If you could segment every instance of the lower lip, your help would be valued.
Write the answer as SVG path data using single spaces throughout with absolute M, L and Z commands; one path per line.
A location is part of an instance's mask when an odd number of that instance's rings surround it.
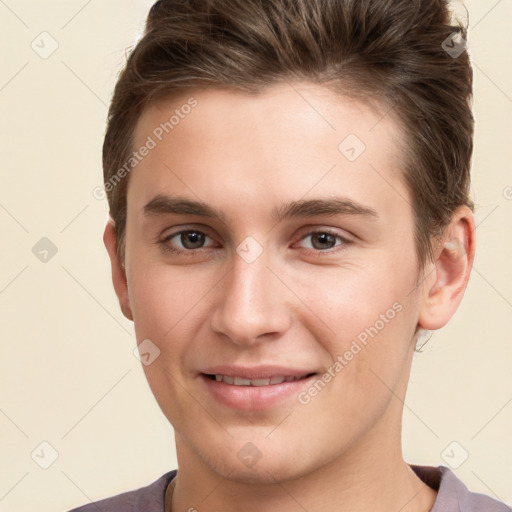
M 201 378 L 210 392 L 218 402 L 231 408 L 242 410 L 251 411 L 267 409 L 280 404 L 284 401 L 292 396 L 297 396 L 303 388 L 310 384 L 315 375 L 295 381 L 263 386 L 239 386 L 228 384 L 224 382 L 211 379 L 203 374 L 200 374 Z

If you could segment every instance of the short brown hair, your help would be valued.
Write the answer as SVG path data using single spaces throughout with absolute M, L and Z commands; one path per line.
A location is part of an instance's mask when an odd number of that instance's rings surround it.
M 341 93 L 355 96 L 364 101 L 377 100 L 399 123 L 404 134 L 404 179 L 410 193 L 415 216 L 415 234 L 418 259 L 422 266 L 433 254 L 432 240 L 441 234 L 455 209 L 462 205 L 473 206 L 469 196 L 474 123 L 471 107 L 473 73 L 467 51 L 452 53 L 446 51 L 455 46 L 454 33 L 465 42 L 467 29 L 460 24 L 452 25 L 448 0 L 160 0 L 153 5 L 147 19 L 145 34 L 132 51 L 116 85 L 110 108 L 103 150 L 104 181 L 111 185 L 120 169 L 125 168 L 133 150 L 133 134 L 142 111 L 149 103 L 186 90 L 201 87 L 226 87 L 257 94 L 270 86 L 286 80 L 303 80 L 323 85 Z M 110 212 L 115 222 L 119 257 L 124 263 L 128 176 L 107 189 Z

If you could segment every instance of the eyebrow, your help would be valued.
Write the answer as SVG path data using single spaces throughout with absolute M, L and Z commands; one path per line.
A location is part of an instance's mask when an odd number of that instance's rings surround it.
M 335 215 L 342 215 L 361 216 L 378 219 L 378 215 L 375 209 L 365 206 L 347 198 L 334 197 L 332 198 L 293 201 L 277 209 L 273 210 L 271 216 L 277 222 L 294 218 Z M 171 214 L 182 215 L 192 215 L 225 222 L 225 215 L 214 208 L 200 201 L 190 200 L 185 198 L 157 195 L 143 207 L 143 216 L 150 216 Z

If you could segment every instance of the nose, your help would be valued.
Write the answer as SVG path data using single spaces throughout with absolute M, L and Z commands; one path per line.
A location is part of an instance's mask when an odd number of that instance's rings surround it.
M 236 254 L 233 257 L 232 270 L 226 276 L 219 285 L 213 313 L 211 317 L 211 326 L 214 332 L 224 335 L 236 344 L 250 346 L 265 340 L 276 339 L 290 328 L 291 322 L 292 309 L 289 302 L 292 294 L 276 276 L 276 272 L 269 269 L 266 259 L 263 255 L 254 262 L 248 263 Z

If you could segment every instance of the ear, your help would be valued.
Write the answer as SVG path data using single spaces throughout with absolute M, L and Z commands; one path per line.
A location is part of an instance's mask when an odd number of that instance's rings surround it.
M 445 230 L 441 239 L 435 250 L 434 259 L 430 267 L 426 266 L 424 271 L 428 274 L 423 283 L 423 301 L 418 321 L 419 327 L 429 330 L 436 330 L 447 324 L 459 306 L 467 286 L 473 263 L 475 251 L 475 223 L 472 211 L 468 207 L 464 206 L 456 210 L 450 223 Z
M 130 304 L 125 270 L 119 259 L 117 252 L 117 242 L 115 226 L 113 219 L 110 216 L 104 231 L 103 240 L 111 261 L 112 278 L 115 291 L 120 303 L 121 309 L 125 317 L 133 321 L 133 315 Z

